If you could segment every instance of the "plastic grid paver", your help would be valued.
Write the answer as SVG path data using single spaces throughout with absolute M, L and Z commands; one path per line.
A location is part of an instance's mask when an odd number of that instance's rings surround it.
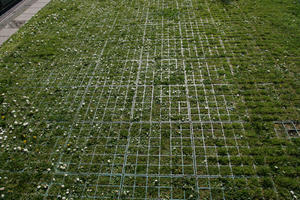
M 113 35 L 115 29 L 132 29 L 129 25 L 124 24 L 118 13 L 114 19 L 110 19 L 111 25 L 106 29 L 107 38 L 98 43 L 92 57 L 88 57 L 93 63 L 86 67 L 80 67 L 79 71 L 68 72 L 73 68 L 84 63 L 85 54 L 79 58 L 75 56 L 61 69 L 39 77 L 33 70 L 28 80 L 34 83 L 24 89 L 38 88 L 37 99 L 46 91 L 62 91 L 63 98 L 58 104 L 64 107 L 71 119 L 53 120 L 50 115 L 47 123 L 51 124 L 50 131 L 55 142 L 49 153 L 43 154 L 54 164 L 51 182 L 45 182 L 48 188 L 44 191 L 37 190 L 36 193 L 48 198 L 63 197 L 89 199 L 225 199 L 224 189 L 218 178 L 247 180 L 254 177 L 259 178 L 255 173 L 245 174 L 236 173 L 235 166 L 255 171 L 255 164 L 243 165 L 234 161 L 243 157 L 242 151 L 251 148 L 243 138 L 245 132 L 243 117 L 248 113 L 235 113 L 235 101 L 240 98 L 234 91 L 234 86 L 226 79 L 235 73 L 228 57 L 223 60 L 229 65 L 229 69 L 211 64 L 209 60 L 227 51 L 224 45 L 227 41 L 205 33 L 205 28 L 216 23 L 213 19 L 198 19 L 191 13 L 188 18 L 169 21 L 163 17 L 154 19 L 151 18 L 149 6 L 156 2 L 164 9 L 170 5 L 163 1 L 150 1 L 143 7 L 139 7 L 136 12 L 138 19 L 143 21 L 141 36 L 136 42 L 140 42 L 140 48 L 124 49 L 127 53 L 124 59 L 109 59 L 110 53 L 115 57 L 123 45 L 131 42 L 130 34 L 119 46 L 113 43 L 120 40 Z M 279 135 L 285 133 L 288 138 L 299 136 L 299 124 L 292 122 L 278 122 L 276 128 Z M 76 33 L 80 35 L 84 28 L 95 25 L 87 16 Z M 51 102 L 41 101 L 41 112 L 46 112 Z M 187 7 L 193 8 L 192 1 L 183 1 Z M 152 30 L 157 30 L 156 35 L 147 35 Z M 79 41 L 78 48 L 84 45 L 86 41 Z M 90 15 L 97 11 L 92 5 Z M 231 72 L 225 75 L 221 72 L 226 70 Z M 183 6 L 176 1 L 176 8 Z M 118 71 L 112 71 L 118 65 Z M 198 41 L 190 41 L 196 37 Z M 69 189 L 64 188 L 68 183 Z
M 175 199 L 187 199 L 200 194 L 213 199 L 212 189 L 224 190 L 221 185 L 213 185 L 213 181 L 220 177 L 235 178 L 240 178 L 232 172 L 229 149 L 248 148 L 237 143 L 242 139 L 235 135 L 226 138 L 223 124 L 243 123 L 238 114 L 233 114 L 234 102 L 226 97 L 233 97 L 230 84 L 225 80 L 219 83 L 206 84 L 202 82 L 206 79 L 214 80 L 211 74 L 217 73 L 217 67 L 207 65 L 205 54 L 199 55 L 200 49 L 190 47 L 189 38 L 198 37 L 210 46 L 206 33 L 197 33 L 198 24 L 188 27 L 189 22 L 177 23 L 172 22 L 172 27 L 164 28 L 169 22 L 162 18 L 161 23 L 153 24 L 148 17 L 149 9 L 142 8 L 145 16 L 144 30 L 140 52 L 128 52 L 126 59 L 107 63 L 108 68 L 88 69 L 79 73 L 73 84 L 69 76 L 61 85 L 71 88 L 69 93 L 71 104 L 70 108 L 76 111 L 74 123 L 68 131 L 68 136 L 58 153 L 54 153 L 51 157 L 58 157 L 56 168 L 56 174 L 63 177 L 51 183 L 45 196 L 52 196 L 57 194 L 52 192 L 56 187 L 60 188 L 67 181 L 67 177 L 79 177 L 76 187 L 83 187 L 82 191 L 88 191 L 84 193 L 68 194 L 69 197 L 95 198 L 138 199 L 168 198 Z M 161 58 L 159 64 L 153 57 L 157 52 L 147 52 L 147 31 L 154 28 L 165 30 L 163 34 L 157 36 L 161 40 L 152 39 L 153 43 L 161 46 Z M 77 159 L 70 157 L 67 152 L 72 150 L 69 144 L 85 149 Z M 110 73 L 109 65 L 120 65 L 119 74 Z M 229 160 L 227 166 L 218 162 L 219 157 L 225 157 Z M 105 52 L 105 48 L 112 40 L 104 42 L 99 58 Z M 181 188 L 180 184 L 185 182 L 195 186 L 189 188 Z M 187 55 L 191 58 L 193 48 L 196 57 L 190 60 L 182 59 Z M 210 138 L 217 140 L 224 144 L 218 146 L 213 142 L 209 142 Z M 88 183 L 81 180 L 91 176 L 92 181 Z M 226 156 L 218 154 L 219 149 L 223 149 Z M 223 87 L 228 93 L 216 90 Z M 209 48 L 208 54 L 212 55 L 214 51 Z M 60 81 L 56 74 L 54 81 Z M 209 158 L 217 159 L 211 163 Z M 179 36 L 170 35 L 179 32 Z M 233 141 L 227 145 L 227 140 Z M 183 26 L 186 32 L 182 33 Z M 224 172 L 227 167 L 228 173 Z

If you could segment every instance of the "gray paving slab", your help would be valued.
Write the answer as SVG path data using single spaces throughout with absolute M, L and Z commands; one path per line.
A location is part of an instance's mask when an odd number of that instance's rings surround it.
M 7 40 L 8 40 L 9 37 L 0 37 L 0 46 L 2 44 Z
M 26 21 L 30 20 L 35 13 L 24 13 L 26 12 L 23 13 L 19 16 L 16 18 L 15 17 L 15 21 Z
M 43 3 L 48 3 L 52 0 L 40 0 L 36 2 Z
M 1 30 L 0 31 L 0 37 L 9 37 L 13 34 L 19 30 L 16 28 L 5 28 Z
M 31 7 L 34 8 L 42 8 L 48 4 L 47 2 L 38 2 L 34 3 Z
M 31 7 L 29 8 L 26 10 L 25 10 L 24 14 L 35 14 L 42 8 L 35 7 Z

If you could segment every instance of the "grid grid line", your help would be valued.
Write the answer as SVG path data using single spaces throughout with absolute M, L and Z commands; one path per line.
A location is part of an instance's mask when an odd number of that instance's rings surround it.
M 182 0 L 128 1 L 93 2 L 89 12 L 85 13 L 84 19 L 69 31 L 73 34 L 66 39 L 76 38 L 80 41 L 73 42 L 63 51 L 66 56 L 43 62 L 42 66 L 54 67 L 41 71 L 32 68 L 27 74 L 20 77 L 20 81 L 28 80 L 28 85 L 12 85 L 21 94 L 29 94 L 34 106 L 39 108 L 39 112 L 32 117 L 30 122 L 41 121 L 29 127 L 43 134 L 34 140 L 20 136 L 24 143 L 30 141 L 32 145 L 29 150 L 38 152 L 39 160 L 30 153 L 24 154 L 30 158 L 30 164 L 12 169 L 9 165 L 14 162 L 8 159 L 0 168 L 0 173 L 15 176 L 26 173 L 34 176 L 35 170 L 47 178 L 35 182 L 32 196 L 47 199 L 222 199 L 238 198 L 230 196 L 236 191 L 242 192 L 258 199 L 268 199 L 267 195 L 272 194 L 274 199 L 280 199 L 281 189 L 276 171 L 270 163 L 284 160 L 283 156 L 290 156 L 296 152 L 286 150 L 300 137 L 299 121 L 269 121 L 263 124 L 253 122 L 253 112 L 261 105 L 278 97 L 277 93 L 272 96 L 266 94 L 266 90 L 276 91 L 276 84 L 270 80 L 266 82 L 259 81 L 251 83 L 251 87 L 239 80 L 240 71 L 249 55 L 258 49 L 257 58 L 264 50 L 250 41 L 256 36 L 251 32 L 234 32 L 225 27 L 226 23 L 244 20 L 244 18 L 231 18 L 231 11 L 223 10 L 221 4 L 207 1 Z M 262 97 L 269 97 L 266 101 L 249 94 L 249 90 L 257 92 Z M 247 39 L 247 49 L 241 50 L 240 38 Z M 8 157 L 18 155 L 20 151 L 16 145 Z M 74 8 L 86 7 L 92 3 L 87 1 Z M 224 16 L 216 16 L 215 9 L 224 12 Z M 30 128 L 20 124 L 20 130 L 26 132 Z M 76 17 L 72 21 L 65 20 L 59 23 L 75 23 Z M 4 150 L 0 155 L 4 157 L 8 155 Z M 289 164 L 286 171 L 293 172 Z M 276 114 L 283 111 L 274 109 Z M 265 116 L 260 110 L 259 117 Z M 26 199 L 32 197 L 24 193 Z M 252 186 L 256 187 L 255 194 Z

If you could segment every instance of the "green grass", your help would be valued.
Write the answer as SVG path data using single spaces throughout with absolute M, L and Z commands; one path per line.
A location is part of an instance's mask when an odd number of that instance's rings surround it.
M 52 0 L 49 4 L 14 35 L 0 48 L 0 198 L 9 199 L 171 199 L 296 199 L 300 197 L 299 167 L 300 163 L 299 110 L 300 2 L 292 0 L 262 0 L 258 1 L 242 0 L 220 1 L 215 0 L 107 1 L 91 1 Z

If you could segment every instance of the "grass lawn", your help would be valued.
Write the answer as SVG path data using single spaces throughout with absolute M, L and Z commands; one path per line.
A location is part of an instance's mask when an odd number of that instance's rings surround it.
M 0 48 L 0 199 L 192 199 L 300 199 L 300 194 L 300 2 L 295 0 L 131 0 L 110 1 L 106 0 L 96 1 L 53 0 L 15 35 Z

